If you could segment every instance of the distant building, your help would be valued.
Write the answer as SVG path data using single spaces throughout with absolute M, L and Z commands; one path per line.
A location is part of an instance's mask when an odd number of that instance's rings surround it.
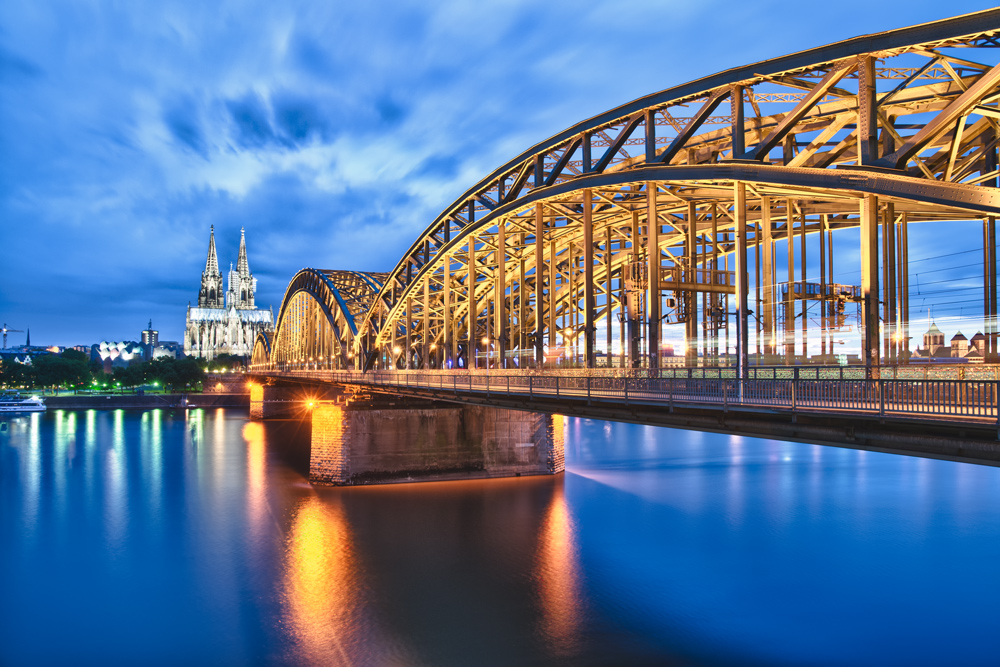
M 959 331 L 951 340 L 951 356 L 957 358 L 963 358 L 968 354 L 969 348 L 969 339 Z
M 152 324 L 150 319 L 147 329 L 141 332 L 141 337 L 144 354 L 146 360 L 150 360 L 154 357 L 153 352 L 158 343 L 158 331 L 152 329 Z
M 923 346 L 912 353 L 911 360 L 915 362 L 962 363 L 980 363 L 984 362 L 985 338 L 982 333 L 978 333 L 970 340 L 959 331 L 954 335 L 947 346 L 945 342 L 945 334 L 937 327 L 935 322 L 931 322 L 929 329 L 923 336 Z
M 273 330 L 273 315 L 271 311 L 255 308 L 255 295 L 257 283 L 249 268 L 244 231 L 241 227 L 241 240 L 236 270 L 230 266 L 227 291 L 223 292 L 223 279 L 218 265 L 213 226 L 210 233 L 210 240 L 205 269 L 202 275 L 197 308 L 188 306 L 184 342 L 184 354 L 212 359 L 221 354 L 249 356 L 258 333 Z

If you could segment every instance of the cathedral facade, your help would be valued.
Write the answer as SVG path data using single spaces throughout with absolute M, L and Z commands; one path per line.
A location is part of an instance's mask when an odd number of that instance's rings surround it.
M 197 307 L 188 306 L 184 342 L 184 351 L 186 355 L 212 359 L 221 354 L 250 356 L 258 332 L 273 330 L 273 313 L 269 310 L 258 309 L 255 305 L 255 294 L 257 283 L 249 268 L 246 249 L 245 233 L 242 227 L 238 262 L 234 270 L 231 263 L 228 278 L 228 288 L 224 290 L 223 277 L 219 269 L 213 226 L 211 230 L 208 254 L 204 271 L 202 275 Z

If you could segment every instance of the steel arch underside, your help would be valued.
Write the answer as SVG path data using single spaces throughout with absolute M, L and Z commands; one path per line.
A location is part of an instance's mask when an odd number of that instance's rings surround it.
M 348 367 L 358 329 L 356 320 L 369 309 L 387 274 L 350 271 L 324 270 L 308 268 L 298 272 L 289 283 L 282 301 L 272 339 L 258 339 L 258 344 L 266 348 L 267 361 L 279 363 L 304 360 L 310 358 L 335 361 L 339 367 Z M 257 345 L 253 363 L 257 363 Z
M 628 320 L 691 322 L 698 317 L 689 295 L 711 292 L 735 297 L 745 349 L 748 283 L 747 248 L 754 246 L 773 270 L 774 241 L 861 226 L 862 279 L 868 355 L 879 316 L 878 227 L 896 234 L 909 223 L 996 216 L 1000 211 L 997 147 L 1000 136 L 1000 8 L 940 21 L 861 37 L 730 70 L 641 98 L 579 123 L 519 154 L 465 192 L 438 216 L 387 275 L 359 320 L 352 341 L 357 359 L 382 359 L 395 366 L 442 366 L 483 346 L 532 354 L 540 362 L 544 345 L 584 336 L 592 349 L 596 323 L 617 313 Z M 753 287 L 772 310 L 764 344 L 774 340 L 776 284 L 758 278 Z M 639 307 L 629 300 L 641 292 Z

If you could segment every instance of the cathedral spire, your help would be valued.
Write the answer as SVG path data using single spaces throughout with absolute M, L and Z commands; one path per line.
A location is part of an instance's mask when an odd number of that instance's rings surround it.
M 211 225 L 210 240 L 206 264 L 201 280 L 201 288 L 199 294 L 199 308 L 222 308 L 224 297 L 222 276 L 219 270 L 214 234 L 214 225 Z
M 214 276 L 219 274 L 218 262 L 214 234 L 214 225 L 212 225 L 210 229 L 210 242 L 204 275 L 208 276 Z
M 250 275 L 246 249 L 245 234 L 244 228 L 241 226 L 241 236 L 237 267 L 237 271 L 241 277 L 246 277 Z

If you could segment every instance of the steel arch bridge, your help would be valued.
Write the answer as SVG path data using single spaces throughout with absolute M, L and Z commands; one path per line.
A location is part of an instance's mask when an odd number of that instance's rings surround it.
M 384 273 L 307 269 L 297 272 L 287 287 L 278 316 L 274 333 L 259 334 L 255 342 L 251 360 L 253 366 L 268 363 L 279 365 L 305 363 L 319 363 L 338 368 L 352 368 L 359 322 L 371 308 L 388 275 Z
M 995 217 L 1000 211 L 997 150 L 1000 128 L 1000 10 L 996 9 L 861 37 L 733 69 L 643 97 L 579 123 L 521 153 L 486 176 L 444 209 L 386 275 L 304 269 L 291 281 L 279 315 L 274 341 L 258 339 L 253 365 L 320 359 L 338 368 L 422 368 L 543 367 L 569 347 L 584 366 L 595 367 L 600 349 L 619 348 L 621 365 L 658 367 L 664 326 L 682 327 L 687 366 L 719 354 L 719 336 L 735 324 L 737 370 L 746 371 L 753 337 L 758 362 L 794 362 L 797 341 L 808 354 L 808 320 L 818 321 L 822 356 L 832 355 L 835 332 L 844 325 L 848 304 L 856 303 L 863 361 L 868 369 L 908 357 L 908 225 L 916 222 L 983 219 L 985 355 L 994 360 L 997 354 Z M 860 285 L 833 283 L 833 232 L 859 228 Z M 806 249 L 820 258 L 819 275 L 807 275 Z

